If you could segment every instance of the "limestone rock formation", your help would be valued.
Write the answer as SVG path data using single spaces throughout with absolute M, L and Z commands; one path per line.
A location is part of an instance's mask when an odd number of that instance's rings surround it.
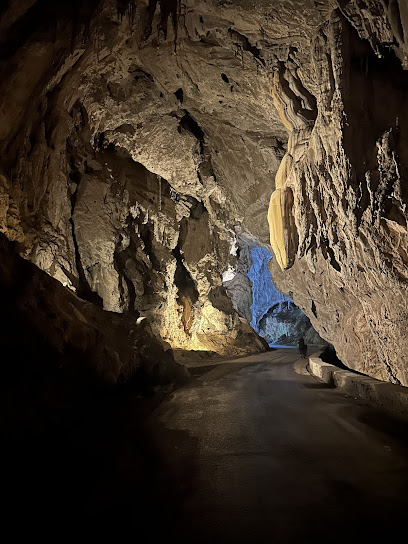
M 253 287 L 253 285 L 248 275 L 253 263 L 252 258 L 251 251 L 259 242 L 255 239 L 242 232 L 238 232 L 236 238 L 236 248 L 233 249 L 237 257 L 235 266 L 226 271 L 223 276 L 223 283 L 227 293 L 230 298 L 235 309 L 239 315 L 246 319 L 248 323 L 252 322 Z
M 297 346 L 300 337 L 304 336 L 309 344 L 316 346 L 325 344 L 313 328 L 308 317 L 287 297 L 277 290 L 272 280 L 268 267 L 269 261 L 274 258 L 267 247 L 261 247 L 256 239 L 238 231 L 237 236 L 237 263 L 235 268 L 224 274 L 224 285 L 237 313 L 248 321 L 256 332 L 270 344 L 290 345 Z
M 303 335 L 308 345 L 320 346 L 326 344 L 313 328 L 308 317 L 294 304 L 292 300 L 284 295 L 276 289 L 268 269 L 269 262 L 274 259 L 270 252 L 264 248 L 254 247 L 251 252 L 252 266 L 248 273 L 253 285 L 252 290 L 253 294 L 252 315 L 251 325 L 269 344 L 297 346 L 299 338 Z
M 334 346 L 341 360 L 351 367 L 378 378 L 407 385 L 408 352 L 405 346 L 407 330 L 407 224 L 405 179 L 407 168 L 406 144 L 407 120 L 403 107 L 408 89 L 406 48 L 404 38 L 407 28 L 406 9 L 401 2 L 340 2 L 340 6 L 320 28 L 308 50 L 315 67 L 307 83 L 314 99 L 300 102 L 305 93 L 293 93 L 289 83 L 294 74 L 289 64 L 282 66 L 274 91 L 290 131 L 288 150 L 276 178 L 277 190 L 272 197 L 270 209 L 271 241 L 276 251 L 281 254 L 280 268 L 272 264 L 272 273 L 277 284 L 310 316 L 313 326 Z
M 266 339 L 269 344 L 276 347 L 283 346 L 298 346 L 299 338 L 304 337 L 305 341 L 309 348 L 309 355 L 312 349 L 316 351 L 328 345 L 315 330 L 311 324 L 310 319 L 289 299 L 288 301 L 275 304 L 263 315 L 259 322 L 258 331 L 261 336 Z
M 18 256 L 13 245 L 0 234 L 0 291 L 2 304 L 0 338 L 3 365 L 4 385 L 22 389 L 34 379 L 38 389 L 56 387 L 63 380 L 70 382 L 95 382 L 105 386 L 126 382 L 138 376 L 139 386 L 165 384 L 171 381 L 182 383 L 188 379 L 188 371 L 176 363 L 169 345 L 166 351 L 161 342 L 155 338 L 146 319 L 133 320 L 128 316 L 104 311 L 96 305 L 81 299 L 34 265 Z
M 234 242 L 234 223 L 243 221 L 242 210 L 249 205 L 246 199 L 239 201 L 241 212 L 224 185 L 217 183 L 228 163 L 234 164 L 238 192 L 247 182 L 248 173 L 242 167 L 246 145 L 240 134 L 246 132 L 229 122 L 231 106 L 222 106 L 222 100 L 214 99 L 214 83 L 219 93 L 234 96 L 234 72 L 240 72 L 242 63 L 228 47 L 209 43 L 203 38 L 210 32 L 194 12 L 176 13 L 172 3 L 81 2 L 70 10 L 55 6 L 45 13 L 44 1 L 21 6 L 11 3 L 3 18 L 3 97 L 1 144 L 5 158 L 1 175 L 0 230 L 18 243 L 21 254 L 80 295 L 109 311 L 147 317 L 157 337 L 177 348 L 209 351 L 231 355 L 266 349 L 266 345 L 234 311 L 222 285 L 222 275 L 233 259 L 229 249 Z M 211 101 L 224 117 L 231 137 L 238 141 L 234 150 L 222 140 L 216 144 L 218 124 L 208 107 Z M 279 164 L 269 142 L 257 150 L 255 142 L 250 143 L 268 175 Z M 227 45 L 244 39 L 225 28 Z M 224 50 L 227 57 L 218 59 L 219 67 L 208 64 L 210 58 Z M 215 25 L 215 12 L 213 7 L 207 15 L 209 29 Z M 269 187 L 260 184 L 264 204 L 269 195 Z M 247 122 L 248 126 L 256 116 L 264 118 L 255 108 Z M 196 74 L 197 66 L 206 63 L 207 73 Z M 269 137 L 254 129 L 255 140 Z M 30 29 L 25 33 L 15 34 L 21 25 Z M 222 72 L 227 64 L 231 69 L 228 76 Z M 201 80 L 205 82 L 201 92 L 196 85 Z M 266 108 L 274 110 L 270 98 Z M 253 72 L 251 60 L 247 77 Z M 214 145 L 208 147 L 214 133 Z
M 408 90 L 408 11 L 403 0 L 238 0 L 230 3 L 216 0 L 85 0 L 68 4 L 37 0 L 10 0 L 1 8 L 0 19 L 0 231 L 17 243 L 20 253 L 85 299 L 116 313 L 147 316 L 156 335 L 177 348 L 239 354 L 265 346 L 233 309 L 222 284 L 222 275 L 237 264 L 233 252 L 237 228 L 267 245 L 269 238 L 266 216 L 269 204 L 270 239 L 277 262 L 271 267 L 274 281 L 310 318 L 315 329 L 334 346 L 344 364 L 376 377 L 408 385 L 407 314 L 408 245 L 405 178 L 407 174 L 406 144 L 408 121 L 404 106 Z
M 273 256 L 264 248 L 258 247 L 254 247 L 251 251 L 252 265 L 248 273 L 249 277 L 253 284 L 252 322 L 251 323 L 255 330 L 259 328 L 260 322 L 263 317 L 273 306 L 278 305 L 289 300 L 287 297 L 277 290 L 273 283 L 267 268 L 269 262 Z

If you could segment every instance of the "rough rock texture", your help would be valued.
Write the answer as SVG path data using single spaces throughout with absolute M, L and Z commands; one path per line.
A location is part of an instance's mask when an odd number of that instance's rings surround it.
M 270 344 L 298 345 L 299 336 L 305 336 L 309 344 L 322 345 L 325 343 L 313 328 L 308 317 L 294 304 L 292 300 L 277 290 L 272 280 L 268 267 L 268 263 L 273 257 L 268 246 L 259 246 L 259 241 L 245 233 L 237 232 L 236 245 L 237 263 L 223 274 L 223 283 L 236 311 L 249 322 L 255 331 Z
M 236 239 L 237 262 L 235 268 L 231 268 L 223 275 L 223 283 L 236 311 L 249 322 L 255 331 L 270 344 L 298 345 L 299 336 L 304 336 L 309 344 L 318 345 L 324 345 L 323 341 L 313 328 L 308 317 L 294 304 L 292 300 L 277 290 L 272 280 L 268 267 L 268 263 L 273 257 L 269 250 L 269 246 L 259 246 L 259 240 L 238 231 Z
M 19 387 L 33 379 L 40 385 L 44 379 L 58 382 L 63 380 L 94 381 L 103 385 L 122 383 L 137 377 L 140 383 L 161 385 L 174 381 L 184 382 L 188 377 L 188 372 L 181 366 L 175 363 L 171 349 L 164 350 L 162 343 L 155 338 L 146 319 L 135 321 L 124 315 L 104 311 L 93 304 L 82 300 L 32 264 L 18 256 L 10 243 L 0 234 L 0 290 L 2 305 L 0 339 L 5 387 Z
M 262 77 L 255 83 L 259 93 L 266 95 L 265 103 L 256 104 L 252 91 L 252 73 L 260 61 L 244 50 L 245 39 L 225 22 L 222 36 L 217 37 L 217 9 L 204 5 L 207 24 L 198 13 L 172 2 L 80 2 L 66 9 L 40 0 L 22 5 L 12 1 L 2 20 L 2 100 L 0 142 L 2 154 L 0 205 L 0 230 L 19 243 L 20 253 L 87 300 L 103 305 L 104 310 L 147 316 L 156 335 L 175 348 L 205 350 L 230 355 L 265 349 L 265 344 L 234 311 L 222 285 L 222 275 L 233 259 L 229 250 L 234 241 L 233 225 L 255 219 L 266 238 L 265 223 L 258 217 L 269 197 L 268 179 L 276 172 L 285 136 Z M 245 126 L 235 127 L 232 108 L 245 95 L 247 114 Z M 262 180 L 244 168 L 246 148 L 252 148 L 254 159 L 262 165 Z M 267 125 L 269 117 L 275 118 L 279 130 L 273 136 Z M 261 201 L 249 202 L 246 192 L 256 190 Z M 218 134 L 219 118 L 225 126 L 225 135 Z M 234 188 L 227 186 L 230 177 L 236 179 Z
M 271 345 L 298 346 L 299 339 L 303 336 L 308 347 L 313 346 L 317 349 L 327 344 L 319 335 L 312 326 L 309 318 L 290 299 L 286 302 L 281 302 L 274 305 L 263 315 L 259 322 L 258 331 L 261 336 Z
M 245 318 L 252 325 L 252 320 L 253 288 L 253 284 L 248 275 L 253 263 L 251 252 L 253 248 L 257 246 L 259 242 L 255 239 L 242 232 L 238 232 L 236 239 L 236 249 L 234 247 L 234 252 L 236 251 L 236 265 L 225 272 L 223 276 L 223 284 L 227 293 L 230 298 L 235 309 L 241 317 Z
M 406 339 L 408 256 L 406 194 L 408 118 L 404 108 L 408 90 L 408 17 L 406 3 L 401 0 L 237 0 L 229 3 L 216 0 L 140 0 L 85 0 L 68 4 L 42 0 L 10 1 L 2 7 L 0 23 L 0 230 L 18 243 L 21 254 L 89 300 L 111 311 L 149 316 L 156 335 L 181 348 L 237 353 L 264 347 L 232 309 L 220 279 L 235 261 L 230 249 L 234 244 L 236 225 L 266 244 L 269 236 L 265 217 L 270 194 L 269 219 L 273 249 L 280 266 L 271 268 L 275 283 L 307 313 L 317 331 L 333 345 L 345 364 L 381 379 L 408 384 Z
M 252 265 L 248 274 L 253 285 L 252 290 L 253 296 L 251 325 L 269 344 L 298 345 L 299 337 L 304 336 L 308 344 L 323 345 L 324 342 L 313 328 L 308 317 L 294 304 L 292 300 L 284 295 L 276 289 L 268 269 L 268 264 L 274 258 L 266 248 L 255 247 L 251 249 Z
M 288 66 L 283 66 L 274 91 L 290 130 L 288 150 L 276 178 L 278 190 L 272 196 L 270 210 L 271 241 L 277 252 L 281 251 L 280 268 L 272 263 L 272 273 L 277 284 L 310 316 L 313 326 L 334 346 L 341 360 L 350 367 L 382 379 L 407 385 L 408 352 L 405 345 L 407 330 L 407 195 L 406 191 L 408 119 L 403 105 L 407 100 L 408 78 L 404 37 L 408 29 L 405 4 L 401 2 L 343 2 L 317 32 L 308 51 L 315 66 L 307 85 L 313 95 L 314 108 L 299 108 L 299 102 L 286 84 L 290 79 Z
M 146 319 L 138 322 L 125 315 L 107 312 L 89 302 L 82 300 L 44 272 L 18 255 L 10 243 L 0 234 L 0 343 L 2 370 L 0 425 L 4 439 L 5 466 L 12 467 L 14 485 L 17 472 L 23 482 L 23 460 L 17 461 L 23 451 L 31 451 L 30 463 L 39 455 L 45 471 L 51 470 L 45 459 L 53 456 L 55 442 L 62 432 L 69 443 L 69 434 L 87 412 L 94 411 L 103 398 L 131 389 L 133 395 L 146 398 L 184 383 L 190 378 L 187 370 L 175 362 L 170 347 L 165 351 L 161 342 L 155 338 Z M 45 441 L 46 452 L 38 453 Z M 19 487 L 28 485 L 26 480 Z M 64 452 L 71 446 L 65 445 Z M 11 449 L 11 457 L 6 461 Z
M 252 265 L 248 273 L 248 275 L 253 285 L 253 303 L 251 307 L 252 313 L 252 317 L 251 324 L 255 329 L 259 328 L 259 324 L 261 319 L 275 304 L 279 305 L 280 303 L 291 300 L 276 289 L 268 272 L 268 264 L 273 256 L 264 248 L 258 247 L 254 247 L 251 252 Z

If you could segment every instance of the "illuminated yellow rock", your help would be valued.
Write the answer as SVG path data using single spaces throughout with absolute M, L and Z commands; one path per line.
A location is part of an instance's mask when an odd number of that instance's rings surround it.
M 284 187 L 289 175 L 291 169 L 293 164 L 293 158 L 288 152 L 283 158 L 279 168 L 276 174 L 275 181 L 275 188 L 280 189 Z
M 288 262 L 287 248 L 285 242 L 285 235 L 284 231 L 283 218 L 285 207 L 285 195 L 284 188 L 290 172 L 293 162 L 292 156 L 287 153 L 283 159 L 276 175 L 275 182 L 276 190 L 272 195 L 270 201 L 268 215 L 268 219 L 270 234 L 270 240 L 273 250 L 281 269 L 287 268 Z
M 298 235 L 293 212 L 293 193 L 290 187 L 278 189 L 273 193 L 270 202 L 268 214 L 268 218 L 270 233 L 270 241 L 279 266 L 283 270 L 291 267 L 295 258 L 298 245 Z
M 293 164 L 293 158 L 290 152 L 290 148 L 294 146 L 296 141 L 293 134 L 295 118 L 294 112 L 290 110 L 290 101 L 281 88 L 281 84 L 279 71 L 275 71 L 273 78 L 273 85 L 271 91 L 274 104 L 281 120 L 290 133 L 288 144 L 288 151 L 283 158 L 275 177 L 275 190 L 271 196 L 268 213 L 268 219 L 270 235 L 270 242 L 279 265 L 282 270 L 288 268 L 289 264 L 289 260 L 288 256 L 290 235 L 286 232 L 287 228 L 284 218 L 288 207 L 286 201 L 286 197 L 287 193 L 285 189 Z
M 284 232 L 282 208 L 282 203 L 283 193 L 282 189 L 277 189 L 271 196 L 268 214 L 268 220 L 270 232 L 270 241 L 275 256 L 282 270 L 286 268 L 288 263 L 284 237 Z

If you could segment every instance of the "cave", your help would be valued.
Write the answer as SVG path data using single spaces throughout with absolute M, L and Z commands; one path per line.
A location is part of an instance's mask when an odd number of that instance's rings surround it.
M 339 529 L 332 542 L 343 542 L 351 533 L 355 542 L 394 537 L 402 525 L 408 476 L 406 426 L 408 419 L 408 146 L 408 7 L 405 0 L 113 0 L 6 0 L 0 4 L 0 352 L 2 356 L 1 417 L 3 467 L 4 519 L 17 534 L 78 533 L 81 526 L 96 532 L 131 530 L 139 539 L 215 542 L 325 542 L 332 526 Z M 300 337 L 309 346 L 304 363 L 298 350 Z
M 303 337 L 310 350 L 316 351 L 328 345 L 314 329 L 309 319 L 302 310 L 295 305 L 292 299 L 279 291 L 274 284 L 269 269 L 273 262 L 274 257 L 270 247 L 259 246 L 257 241 L 242 233 L 237 234 L 237 262 L 235 268 L 229 268 L 223 275 L 223 283 L 237 313 L 248 321 L 253 329 L 257 333 L 272 347 L 290 348 L 298 346 L 299 339 Z

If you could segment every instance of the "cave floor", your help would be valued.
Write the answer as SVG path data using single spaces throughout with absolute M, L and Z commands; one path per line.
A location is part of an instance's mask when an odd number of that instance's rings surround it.
M 161 453 L 174 480 L 173 488 L 179 490 L 179 499 L 175 504 L 170 524 L 178 539 L 195 542 L 368 542 L 392 538 L 405 523 L 408 479 L 408 425 L 390 418 L 380 411 L 340 394 L 333 388 L 319 383 L 309 375 L 300 375 L 294 372 L 294 364 L 301 366 L 297 350 L 277 350 L 272 352 L 219 364 L 176 392 L 154 412 L 148 424 L 158 433 Z
M 7 462 L 2 464 L 3 495 L 7 508 L 3 506 L 2 526 L 11 521 L 15 536 L 24 531 L 31 535 L 51 532 L 59 543 L 67 535 L 84 538 L 86 529 L 90 530 L 94 541 L 100 531 L 105 537 L 112 529 L 116 542 L 138 541 L 143 542 L 278 542 L 375 542 L 385 538 L 390 542 L 405 525 L 408 481 L 408 425 L 316 381 L 311 376 L 296 374 L 293 365 L 301 366 L 297 350 L 277 350 L 266 353 L 222 362 L 199 370 L 193 380 L 170 395 L 147 416 L 140 413 L 140 399 L 131 394 L 97 398 L 74 420 L 58 425 L 58 429 L 17 440 Z

